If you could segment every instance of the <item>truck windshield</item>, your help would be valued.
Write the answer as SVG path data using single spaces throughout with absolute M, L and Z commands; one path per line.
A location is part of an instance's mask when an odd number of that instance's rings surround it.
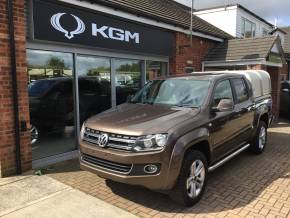
M 153 104 L 159 104 L 169 106 L 184 107 L 188 107 L 193 108 L 201 106 L 205 100 L 209 89 L 210 81 L 202 80 L 196 80 L 188 79 L 190 80 L 182 79 L 169 79 L 165 80 L 156 80 L 148 82 L 131 100 L 130 103 Z

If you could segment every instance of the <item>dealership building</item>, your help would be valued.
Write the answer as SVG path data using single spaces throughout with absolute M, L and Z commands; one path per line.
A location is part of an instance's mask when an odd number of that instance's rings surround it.
M 210 69 L 264 69 L 271 73 L 275 113 L 278 117 L 279 103 L 280 81 L 283 77 L 286 66 L 282 47 L 279 38 L 270 36 L 263 40 L 237 41 L 221 30 L 190 13 L 190 8 L 169 0 L 160 1 L 144 0 L 89 0 L 85 1 L 75 0 L 14 0 L 0 0 L 0 20 L 1 24 L 0 45 L 1 58 L 0 75 L 0 177 L 19 173 L 77 156 L 78 136 L 82 122 L 88 117 L 114 107 L 126 101 L 129 95 L 136 93 L 147 81 L 164 75 L 188 73 Z M 249 52 L 234 54 L 241 42 L 250 45 Z M 231 53 L 238 60 L 233 60 L 226 55 Z M 259 57 L 252 54 L 260 50 Z M 246 55 L 247 59 L 241 60 Z M 193 27 L 190 31 L 191 22 Z

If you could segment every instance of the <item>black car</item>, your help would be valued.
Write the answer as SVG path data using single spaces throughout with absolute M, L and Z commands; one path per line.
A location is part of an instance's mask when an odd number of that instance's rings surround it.
M 74 123 L 74 109 L 73 86 L 73 79 L 66 77 L 64 78 L 58 78 L 38 80 L 30 84 L 29 89 L 30 111 L 31 123 L 39 127 L 47 127 L 73 125 Z M 110 107 L 110 83 L 105 80 L 101 80 L 96 78 L 79 78 L 79 97 L 80 117 L 81 121 L 92 115 Z
M 290 81 L 283 81 L 281 84 L 281 91 L 280 108 L 280 115 L 284 117 L 290 118 Z
M 60 78 L 43 79 L 32 82 L 29 86 L 30 115 L 32 128 L 31 130 L 32 134 L 32 143 L 37 141 L 39 133 L 44 132 L 46 133 L 51 132 L 62 132 L 65 126 L 74 126 L 74 110 L 73 79 L 68 77 L 58 77 Z M 97 77 L 80 77 L 78 81 L 79 91 L 79 99 L 80 123 L 82 124 L 84 120 L 91 116 L 99 113 L 110 108 L 111 106 L 111 85 L 108 80 Z M 127 98 L 128 95 L 133 94 L 136 90 L 124 87 L 117 87 L 116 93 L 117 97 L 117 104 L 123 103 Z

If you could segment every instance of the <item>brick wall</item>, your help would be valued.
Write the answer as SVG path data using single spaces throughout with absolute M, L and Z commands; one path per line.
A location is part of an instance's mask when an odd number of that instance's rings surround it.
M 280 105 L 280 99 L 281 85 L 280 80 L 281 82 L 281 74 L 282 70 L 281 68 L 273 67 L 267 67 L 266 71 L 269 72 L 269 73 L 271 77 L 272 93 L 273 105 L 273 112 L 276 117 L 280 116 L 279 115 Z
M 282 81 L 283 80 L 289 80 L 289 62 L 288 64 L 284 64 L 281 70 Z
M 14 128 L 13 105 L 12 91 L 11 74 L 12 76 L 10 61 L 9 37 L 8 30 L 7 4 L 6 0 L 0 0 L 0 24 L 1 22 L 0 31 L 0 177 L 11 175 L 16 173 L 15 162 L 15 139 Z M 16 54 L 18 85 L 19 109 L 19 119 L 29 123 L 29 107 L 28 103 L 27 80 L 26 66 L 25 35 L 24 0 L 13 0 L 14 8 L 13 7 L 14 14 L 14 19 L 16 43 Z M 21 132 L 21 152 L 22 170 L 25 171 L 31 169 L 31 156 L 30 135 L 29 131 Z
M 213 41 L 198 37 L 194 36 L 193 35 L 192 48 L 190 45 L 190 36 L 187 35 L 182 33 L 176 33 L 175 36 L 175 49 L 173 57 L 170 60 L 170 73 L 175 74 L 180 74 L 185 73 L 185 68 L 188 67 L 193 67 L 195 71 L 201 71 L 202 69 L 202 61 L 205 56 L 209 51 L 211 49 L 216 46 L 218 42 Z

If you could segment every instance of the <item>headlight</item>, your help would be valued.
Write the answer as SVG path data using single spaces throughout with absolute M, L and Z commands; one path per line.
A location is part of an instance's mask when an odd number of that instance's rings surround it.
M 83 123 L 80 133 L 80 139 L 83 140 L 85 131 L 85 126 Z
M 166 134 L 157 134 L 155 135 L 149 135 L 141 137 L 138 138 L 133 148 L 135 152 L 153 151 L 157 151 L 162 150 L 165 146 L 167 142 L 168 135 Z

